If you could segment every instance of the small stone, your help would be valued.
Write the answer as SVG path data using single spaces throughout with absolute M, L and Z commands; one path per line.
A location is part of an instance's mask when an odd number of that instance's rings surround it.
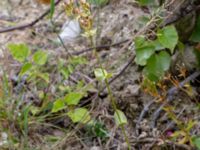
M 139 135 L 139 139 L 147 137 L 147 132 L 143 132 Z
M 89 149 L 91 150 L 100 150 L 102 149 L 98 146 L 94 146 Z
M 128 146 L 126 142 L 122 143 L 122 148 L 123 150 L 127 150 L 128 148 Z
M 128 85 L 126 91 L 129 93 L 134 96 L 138 96 L 139 95 L 140 85 L 134 84 L 136 85 Z
M 137 110 L 138 109 L 138 105 L 136 104 L 130 104 L 131 110 Z

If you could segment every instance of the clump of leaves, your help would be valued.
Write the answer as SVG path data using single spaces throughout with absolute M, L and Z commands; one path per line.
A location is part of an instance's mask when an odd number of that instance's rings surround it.
M 150 80 L 156 82 L 162 79 L 164 75 L 165 72 L 169 69 L 171 60 L 171 56 L 167 50 L 170 50 L 170 53 L 173 54 L 176 44 L 177 46 L 178 40 L 178 35 L 176 30 L 174 26 L 170 25 L 158 30 L 157 33 L 157 39 L 153 41 L 151 40 L 147 40 L 144 36 L 140 36 L 135 39 L 136 56 L 136 60 L 135 60 L 137 64 L 144 67 L 143 71 L 145 76 Z
M 78 105 L 83 97 L 86 95 L 87 95 L 87 86 L 86 88 L 85 86 L 86 90 L 83 90 L 84 87 L 80 86 L 82 87 L 77 87 L 81 89 L 77 89 L 80 91 L 71 91 L 66 94 L 65 95 L 64 97 L 56 99 L 53 104 L 52 110 L 51 111 L 52 113 L 56 113 L 62 111 L 66 112 L 67 110 L 67 116 L 71 119 L 73 123 L 78 123 L 87 124 L 91 121 L 91 117 L 89 112 L 88 109 L 87 109 L 83 107 L 78 107 Z M 89 86 L 88 86 L 89 88 L 91 87 Z
M 108 131 L 103 123 L 98 121 L 96 121 L 92 123 L 87 125 L 85 128 L 88 133 L 89 136 L 92 136 L 102 138 L 100 139 L 105 140 L 109 135 Z
M 21 71 L 20 69 L 19 76 L 22 77 L 25 75 L 29 76 L 28 77 L 28 80 L 31 81 L 41 79 L 45 81 L 47 83 L 49 83 L 49 73 L 41 71 L 43 66 L 46 64 L 48 57 L 48 53 L 42 50 L 38 50 L 32 55 L 31 56 L 31 51 L 27 45 L 25 44 L 8 44 L 8 48 L 13 58 L 22 64 Z
M 192 144 L 199 150 L 200 150 L 200 137 L 199 136 L 195 136 L 193 137 L 192 138 Z

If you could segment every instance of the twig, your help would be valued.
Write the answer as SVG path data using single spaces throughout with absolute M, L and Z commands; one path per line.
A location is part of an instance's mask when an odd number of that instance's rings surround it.
M 34 26 L 35 24 L 41 20 L 47 15 L 49 14 L 50 10 L 50 8 L 47 10 L 40 16 L 33 21 L 29 23 L 26 24 L 13 27 L 8 27 L 0 30 L 0 33 L 3 33 L 12 31 L 16 30 L 20 30 L 30 27 Z M 58 5 L 61 1 L 62 0 L 57 0 L 59 1 L 55 2 L 55 5 Z
M 121 67 L 123 68 L 110 80 L 109 79 L 109 84 L 113 83 L 115 80 L 121 76 L 132 63 L 134 64 L 135 62 L 134 63 L 135 55 L 132 55 L 124 66 L 125 67 Z
M 135 56 L 136 55 L 132 55 L 126 63 L 118 73 L 111 79 L 110 79 L 108 83 L 111 84 L 124 73 L 129 66 L 133 63 L 136 63 L 134 62 Z M 102 92 L 106 89 L 106 87 L 105 85 L 102 89 L 102 90 L 99 91 Z
M 200 75 L 200 71 L 197 71 L 195 72 L 189 76 L 179 84 L 180 85 L 176 87 L 176 86 L 173 87 L 168 90 L 167 95 L 167 99 L 165 103 L 164 103 L 154 112 L 152 121 L 151 126 L 153 129 L 156 125 L 156 122 L 158 117 L 159 117 L 162 110 L 165 105 L 169 102 L 173 100 L 173 97 L 175 93 L 177 93 L 180 88 L 183 88 L 184 85 L 192 80 L 193 80 Z
M 87 52 L 92 51 L 95 49 L 100 50 L 100 49 L 104 49 L 117 46 L 127 42 L 130 40 L 127 39 L 110 45 L 102 45 L 95 47 L 88 48 L 80 51 L 74 52 L 73 51 L 72 55 L 80 55 Z
M 186 12 L 186 15 L 185 13 L 183 17 L 183 15 L 180 15 L 173 19 L 168 21 L 169 22 L 165 22 L 164 24 L 161 24 L 160 28 L 164 28 L 162 27 L 172 24 L 176 22 L 185 16 L 191 14 L 192 13 L 200 9 L 200 5 L 198 5 L 196 6 L 192 9 Z
M 155 100 L 153 100 L 151 101 L 145 105 L 141 113 L 140 114 L 139 118 L 136 124 L 136 135 L 139 135 L 139 131 L 138 131 L 140 124 L 140 123 L 145 116 L 148 111 L 150 106 L 154 103 L 155 103 Z

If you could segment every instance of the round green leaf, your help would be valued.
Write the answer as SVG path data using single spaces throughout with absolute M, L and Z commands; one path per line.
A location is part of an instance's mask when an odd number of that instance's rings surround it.
M 149 59 L 154 52 L 155 50 L 154 46 L 150 45 L 148 46 L 141 47 L 136 49 L 136 59 L 135 60 L 137 64 L 142 66 L 146 65 L 147 60 Z
M 27 73 L 31 71 L 32 65 L 31 63 L 25 63 L 22 67 L 20 71 L 19 75 L 22 76 Z
M 106 70 L 99 68 L 98 68 L 94 70 L 95 78 L 96 76 L 97 80 L 101 81 L 105 80 L 108 76 L 108 74 Z
M 61 99 L 57 99 L 59 100 L 56 100 L 53 104 L 52 112 L 57 112 L 65 108 L 65 104 L 63 100 Z
M 114 117 L 116 124 L 119 126 L 126 124 L 127 124 L 127 119 L 125 115 L 122 111 L 117 109 L 115 112 Z
M 193 137 L 192 140 L 193 143 L 198 150 L 200 150 L 200 137 Z
M 34 53 L 33 58 L 34 63 L 38 65 L 44 65 L 46 63 L 48 55 L 47 54 L 47 53 L 41 50 L 38 50 L 38 51 Z
M 79 123 L 84 123 L 84 124 L 88 122 L 89 122 L 91 117 L 90 118 L 89 111 L 85 108 L 78 108 L 74 110 L 68 112 L 67 114 L 74 123 L 81 122 Z
M 158 60 L 160 64 L 161 68 L 163 71 L 167 71 L 169 69 L 171 61 L 171 58 L 169 54 L 165 51 L 161 51 L 158 55 Z
M 83 94 L 82 93 L 72 92 L 68 94 L 67 94 L 64 99 L 64 100 L 67 104 L 68 105 L 77 105 L 83 96 Z
M 30 50 L 27 45 L 23 44 L 10 44 L 9 43 L 8 48 L 11 54 L 14 59 L 20 62 L 24 62 L 26 58 L 30 55 Z
M 155 81 L 156 82 L 163 77 L 164 73 L 164 71 L 167 71 L 168 70 L 170 66 L 171 58 L 169 54 L 165 51 L 161 51 L 159 54 L 155 54 L 150 57 L 147 62 L 147 66 L 144 69 L 144 73 L 151 81 Z
M 153 43 L 154 42 L 148 41 L 147 42 L 144 36 L 140 36 L 136 38 L 135 38 L 134 42 L 135 44 L 136 54 L 136 58 L 135 60 L 137 64 L 142 66 L 146 65 L 147 60 L 148 60 L 155 51 L 155 47 Z
M 176 29 L 173 25 L 169 25 L 171 26 L 167 26 L 162 29 L 158 30 L 158 33 L 157 34 L 159 42 L 166 48 L 170 49 L 171 53 L 175 52 L 174 51 L 174 49 L 178 42 L 178 35 Z

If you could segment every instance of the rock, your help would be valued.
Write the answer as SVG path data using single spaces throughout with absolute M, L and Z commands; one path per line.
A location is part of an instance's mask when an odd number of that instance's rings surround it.
M 128 85 L 126 89 L 126 93 L 127 93 L 134 96 L 138 96 L 139 95 L 140 85 L 134 84 L 136 85 Z
M 91 150 L 100 150 L 102 149 L 98 146 L 94 146 L 89 149 Z

